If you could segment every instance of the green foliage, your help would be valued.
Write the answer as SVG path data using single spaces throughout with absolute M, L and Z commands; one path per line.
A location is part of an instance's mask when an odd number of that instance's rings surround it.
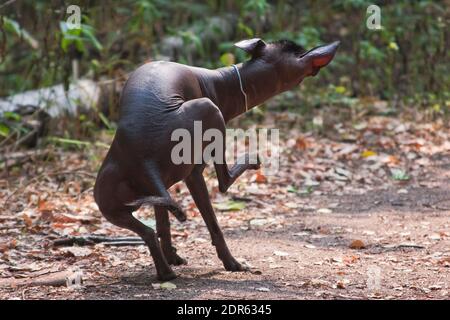
M 74 45 L 79 52 L 85 52 L 86 48 L 85 44 L 90 44 L 100 52 L 103 48 L 99 41 L 97 39 L 94 34 L 94 29 L 90 26 L 85 24 L 81 24 L 79 28 L 69 28 L 67 23 L 61 20 L 60 24 L 61 34 L 62 32 L 61 41 L 61 47 L 64 52 L 68 52 L 70 46 Z
M 393 2 L 365 0 L 302 1 L 232 0 L 185 1 L 179 0 L 132 0 L 120 1 L 106 0 L 101 2 L 83 1 L 62 1 L 58 4 L 42 1 L 24 0 L 5 7 L 0 21 L 6 40 L 0 47 L 4 49 L 0 55 L 0 97 L 25 90 L 70 81 L 74 50 L 79 53 L 81 74 L 97 78 L 113 78 L 118 73 L 128 72 L 148 59 L 154 60 L 163 54 L 160 43 L 170 36 L 181 39 L 182 44 L 174 58 L 179 62 L 214 68 L 245 60 L 249 56 L 233 47 L 234 41 L 257 36 L 269 40 L 284 38 L 293 40 L 308 49 L 317 45 L 337 40 L 342 42 L 340 51 L 331 65 L 320 72 L 320 76 L 304 81 L 302 92 L 307 94 L 293 96 L 306 104 L 322 105 L 324 101 L 349 104 L 355 96 L 372 96 L 428 106 L 438 113 L 448 112 L 450 79 L 448 66 L 449 56 L 448 8 L 442 1 L 420 0 L 416 1 L 402 0 Z M 80 4 L 83 24 L 80 29 L 67 29 L 65 10 L 69 4 Z M 374 3 L 381 7 L 381 30 L 370 30 L 366 27 L 367 7 Z
M 17 35 L 20 39 L 22 39 L 28 43 L 32 48 L 37 48 L 38 44 L 36 40 L 32 37 L 30 33 L 24 29 L 20 27 L 19 23 L 17 21 L 10 19 L 6 17 L 0 17 L 4 21 L 2 22 L 4 30 L 8 33 Z

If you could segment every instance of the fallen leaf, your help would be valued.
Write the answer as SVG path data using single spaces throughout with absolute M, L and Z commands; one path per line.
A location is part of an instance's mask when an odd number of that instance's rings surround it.
M 165 283 L 161 283 L 160 288 L 170 290 L 176 289 L 177 287 L 176 285 L 170 282 L 163 282 Z
M 288 202 L 284 203 L 284 206 L 288 207 L 286 208 L 294 209 L 298 208 L 298 207 L 297 203 L 293 202 Z
M 250 225 L 255 226 L 261 226 L 266 224 L 270 222 L 266 219 L 256 219 L 258 218 L 250 220 Z
M 33 222 L 31 218 L 26 214 L 23 214 L 22 217 L 23 221 L 24 221 L 27 228 L 30 228 L 32 226 Z
M 153 283 L 151 284 L 153 288 L 153 289 L 157 290 L 161 289 L 161 284 L 159 283 Z
M 445 267 L 450 267 L 450 257 L 445 257 L 441 259 L 438 261 L 438 265 L 439 264 Z
M 357 256 L 352 255 L 350 256 L 346 256 L 343 258 L 343 262 L 346 264 L 350 264 L 354 263 L 359 260 L 359 257 Z
M 330 285 L 330 283 L 324 280 L 318 279 L 314 279 L 314 278 L 309 281 L 310 285 L 316 288 L 325 287 L 329 287 Z
M 246 203 L 241 201 L 233 201 L 231 200 L 224 203 L 215 203 L 214 205 L 218 210 L 225 211 L 239 211 L 245 208 L 246 207 Z
M 258 172 L 256 172 L 254 177 L 254 181 L 258 183 L 266 183 L 267 181 L 267 177 L 260 172 L 259 170 Z
M 289 256 L 289 253 L 281 251 L 273 251 L 273 253 L 274 255 L 282 257 Z
M 43 200 L 44 199 L 39 199 L 38 202 L 38 210 L 41 214 L 52 213 L 55 208 L 55 206 L 47 201 Z
M 62 214 L 54 214 L 52 218 L 53 221 L 59 223 L 77 223 L 75 222 L 89 223 L 93 222 L 97 219 L 96 218 L 91 216 L 77 215 L 70 214 L 66 213 Z
M 88 248 L 82 247 L 67 247 L 69 248 L 64 248 L 60 249 L 62 252 L 67 253 L 72 256 L 77 257 L 85 257 L 90 255 L 91 253 L 92 255 L 92 250 Z
M 364 158 L 372 157 L 377 155 L 377 153 L 373 151 L 369 150 L 366 150 L 362 152 L 361 155 Z
M 437 241 L 441 240 L 441 238 L 440 234 L 436 233 L 434 233 L 428 236 L 429 239 Z
M 341 289 L 345 289 L 347 284 L 351 283 L 350 282 L 350 280 L 346 279 L 342 279 L 344 280 L 339 280 L 336 285 L 336 288 Z
M 400 169 L 396 169 L 394 168 L 392 169 L 391 170 L 391 177 L 395 180 L 402 181 L 409 180 L 410 178 L 410 176 L 404 171 Z
M 365 245 L 363 241 L 359 240 L 353 240 L 350 245 L 349 247 L 352 249 L 364 249 L 365 247 Z
M 301 232 L 297 233 L 294 233 L 293 236 L 307 236 L 311 233 L 307 232 Z
M 297 149 L 301 150 L 305 150 L 308 146 L 308 142 L 303 138 L 305 137 L 298 137 L 296 140 L 296 145 Z
M 351 173 L 350 171 L 337 167 L 334 169 L 337 174 L 341 176 L 343 176 L 349 179 L 351 179 L 352 174 Z

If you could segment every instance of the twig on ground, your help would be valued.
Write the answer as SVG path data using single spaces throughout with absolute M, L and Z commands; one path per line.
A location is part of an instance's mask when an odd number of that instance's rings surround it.
M 438 204 L 446 201 L 450 201 L 450 199 L 442 199 L 433 203 L 424 203 L 423 206 L 426 207 L 431 208 L 437 210 L 447 211 L 450 210 L 450 207 L 441 207 L 436 204 Z
M 267 206 L 267 204 L 260 200 L 246 197 L 236 196 L 232 196 L 232 200 L 237 201 L 249 202 L 253 202 L 263 207 Z
M 79 236 L 77 237 L 68 237 L 54 240 L 53 245 L 56 246 L 66 246 L 79 245 L 77 246 L 92 245 L 98 243 L 105 243 L 105 245 L 114 246 L 140 245 L 146 244 L 140 237 L 117 237 L 95 236 Z

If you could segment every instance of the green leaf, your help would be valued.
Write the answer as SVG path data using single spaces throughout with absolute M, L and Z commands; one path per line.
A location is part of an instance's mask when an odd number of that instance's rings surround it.
M 160 288 L 170 290 L 176 289 L 177 287 L 176 285 L 170 282 L 163 282 L 165 283 L 161 283 Z
M 10 128 L 4 124 L 2 123 L 0 123 L 0 135 L 4 137 L 7 137 L 8 136 L 10 132 Z
M 218 203 L 214 204 L 215 208 L 222 211 L 238 211 L 243 209 L 246 207 L 246 203 L 245 202 L 235 201 L 231 201 L 232 200 L 222 203 Z
M 18 36 L 24 39 L 33 49 L 38 49 L 39 45 L 38 41 L 32 37 L 30 33 L 29 33 L 24 29 L 20 27 L 19 23 L 13 20 L 6 17 L 3 17 L 3 23 L 5 30 L 11 33 L 15 33 Z
M 287 191 L 288 192 L 293 193 L 297 193 L 298 191 L 298 190 L 295 186 L 292 185 L 288 186 Z
M 3 113 L 4 117 L 5 118 L 10 120 L 19 121 L 21 120 L 21 116 L 18 114 L 14 112 L 8 111 L 7 111 Z
M 62 138 L 56 137 L 48 137 L 48 140 L 63 144 L 73 145 L 80 146 L 90 146 L 91 144 L 90 142 L 77 140 L 73 139 Z
M 235 58 L 233 54 L 229 53 L 225 53 L 221 55 L 220 60 L 223 66 L 229 66 L 235 63 Z
M 402 181 L 409 180 L 410 178 L 410 176 L 404 171 L 400 169 L 391 169 L 392 178 L 395 180 Z
M 93 46 L 99 51 L 103 50 L 103 47 L 94 34 L 94 28 L 91 26 L 85 24 L 81 24 L 81 29 L 70 29 L 65 21 L 60 21 L 60 27 L 62 34 L 61 47 L 64 51 L 68 50 L 69 45 L 74 44 L 78 51 L 85 52 L 85 43 L 91 44 Z
M 101 120 L 108 129 L 113 129 L 113 128 L 110 122 L 102 112 L 99 112 L 98 114 Z
M 87 38 L 92 45 L 99 51 L 100 51 L 104 48 L 103 47 L 100 43 L 95 36 L 93 32 L 93 28 L 89 26 L 85 25 L 82 25 L 82 32 Z
M 307 186 L 306 188 L 300 191 L 299 190 L 299 194 L 303 195 L 307 195 L 311 194 L 314 190 L 314 187 L 312 186 Z

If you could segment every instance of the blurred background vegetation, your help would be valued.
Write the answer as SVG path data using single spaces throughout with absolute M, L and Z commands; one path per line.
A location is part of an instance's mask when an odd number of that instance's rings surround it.
M 298 90 L 292 91 L 275 100 L 274 109 L 307 112 L 312 108 L 325 108 L 330 105 L 353 107 L 365 101 L 384 100 L 389 102 L 389 108 L 420 108 L 439 116 L 449 112 L 450 107 L 449 44 L 449 1 L 408 0 L 386 1 L 362 0 L 303 1 L 233 0 L 184 1 L 174 0 L 33 1 L 29 0 L 5 1 L 0 7 L 0 98 L 25 91 L 63 83 L 66 88 L 73 79 L 73 60 L 79 61 L 80 78 L 90 78 L 96 81 L 120 78 L 146 61 L 165 59 L 210 68 L 214 68 L 246 60 L 245 53 L 233 48 L 233 43 L 244 38 L 260 37 L 266 40 L 291 39 L 307 48 L 339 39 L 342 45 L 333 63 L 315 78 L 306 80 Z M 66 24 L 68 6 L 74 4 L 81 6 L 82 29 L 69 31 Z M 370 30 L 366 27 L 367 7 L 372 4 L 381 6 L 381 30 Z M 111 112 L 97 113 L 100 123 L 109 127 L 116 117 L 117 100 L 111 100 L 108 107 Z M 10 127 L 15 115 L 8 113 Z M 80 116 L 78 121 L 86 123 L 86 117 Z

